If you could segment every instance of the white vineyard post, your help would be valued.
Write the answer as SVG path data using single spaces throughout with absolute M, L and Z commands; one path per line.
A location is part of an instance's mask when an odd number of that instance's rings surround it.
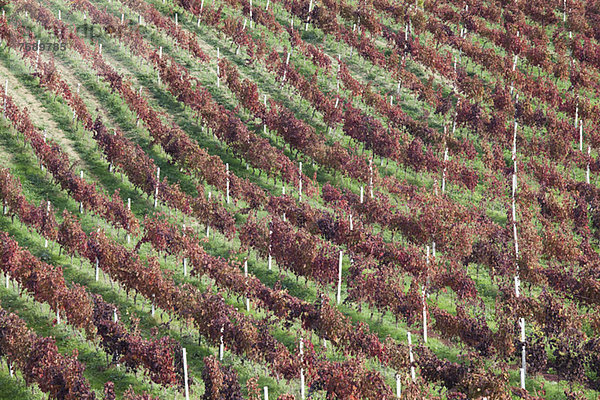
M 445 189 L 446 176 L 448 157 L 448 149 L 446 146 L 444 156 L 444 166 L 442 178 L 442 184 L 441 191 L 443 195 L 445 191 Z
M 159 46 L 159 59 L 162 59 L 162 46 Z
M 287 68 L 289 64 L 289 61 L 291 53 L 289 52 L 287 52 L 286 63 L 286 69 L 284 70 L 284 74 L 282 80 L 282 84 L 283 86 L 283 82 L 287 81 L 286 80 L 287 72 Z M 293 20 L 292 21 L 293 23 Z
M 268 400 L 269 398 L 268 390 L 268 386 L 264 386 L 264 400 Z
M 131 211 L 131 198 L 128 198 L 127 203 L 128 211 Z M 131 240 L 131 236 L 129 232 L 127 234 L 127 243 L 129 244 Z
M 175 16 L 175 24 L 177 28 L 178 25 L 178 13 L 176 13 Z
M 267 0 L 266 7 L 265 6 L 265 11 L 268 11 L 269 6 L 270 2 L 270 0 Z
M 224 328 L 222 325 L 220 332 L 221 332 L 219 350 L 219 360 L 221 361 L 223 360 L 224 352 L 224 345 L 223 334 Z
M 253 9 L 252 11 L 253 4 L 252 0 L 250 0 L 250 8 L 249 12 L 250 26 L 251 31 L 253 28 Z
M 102 43 L 100 43 L 99 46 L 99 53 L 101 56 L 102 52 Z
M 341 61 L 341 56 L 338 52 L 338 55 L 337 59 L 338 63 L 336 77 L 336 92 L 339 93 L 340 87 L 340 79 Z
M 520 372 L 521 380 L 521 389 L 525 389 L 526 367 L 526 348 L 525 325 L 525 320 L 521 316 L 520 321 L 521 332 L 522 354 L 522 364 Z
M 3 109 L 3 115 L 5 119 L 6 117 L 7 100 L 8 92 L 8 79 L 6 79 L 5 84 L 4 96 Z
M 282 186 L 282 195 L 285 196 L 286 194 L 286 188 L 284 183 Z M 283 221 L 285 222 L 286 220 L 286 213 L 284 212 L 282 216 Z
M 266 93 L 263 98 L 264 100 L 264 104 L 265 110 L 266 112 L 267 104 L 267 98 Z M 266 135 L 267 132 L 266 123 L 263 123 L 263 133 Z
M 513 139 L 512 158 L 514 160 L 516 159 L 517 143 L 517 135 L 518 123 L 516 119 L 516 117 L 514 122 Z
M 206 237 L 209 238 L 210 234 L 210 226 L 208 222 L 207 221 L 206 228 Z M 211 201 L 212 193 L 210 190 L 208 196 L 208 200 L 209 202 Z
M 58 10 L 58 20 L 61 21 L 62 19 L 61 10 Z
M 268 256 L 268 270 L 271 271 L 272 269 L 272 256 L 271 252 L 272 248 L 271 242 L 272 238 L 271 239 L 272 234 L 272 230 L 270 228 L 269 233 L 269 237 Z
M 47 141 L 47 131 L 48 130 L 44 129 L 43 134 L 44 143 L 48 142 Z M 43 164 L 40 164 L 40 167 L 42 172 L 45 171 L 45 168 Z
M 363 204 L 364 200 L 364 188 L 361 184 L 360 191 L 360 203 Z
M 411 365 L 411 369 L 410 367 L 411 373 L 411 378 L 414 383 L 416 380 L 416 374 L 414 365 L 414 355 L 412 349 L 412 341 L 411 332 L 407 332 L 409 349 L 409 358 Z
M 302 162 L 299 162 L 299 201 L 302 201 Z
M 423 322 L 423 335 L 424 343 L 428 343 L 428 337 L 427 316 L 427 309 L 426 296 L 427 298 L 425 287 L 423 287 L 422 292 L 422 296 L 423 308 L 422 312 Z
M 248 263 L 247 258 L 244 262 L 244 275 L 246 279 L 248 276 Z M 245 300 L 247 312 L 250 312 L 250 300 L 247 296 Z
M 183 260 L 183 267 L 184 277 L 187 276 L 187 264 L 188 260 L 187 257 L 184 257 Z M 183 236 L 185 236 L 185 232 L 186 226 L 187 225 L 183 224 Z
M 305 400 L 305 381 L 304 370 L 302 366 L 300 369 L 300 388 L 301 400 Z M 303 355 L 304 353 L 303 346 L 304 348 L 303 339 L 301 336 L 300 341 L 299 348 L 301 364 L 303 363 Z
M 36 68 L 39 68 L 39 64 L 40 48 L 41 41 L 39 39 L 37 43 L 36 58 Z
M 10 276 L 7 272 L 6 274 L 6 281 L 5 285 L 6 289 L 9 289 L 9 286 Z
M 188 378 L 187 357 L 187 353 L 186 348 L 182 348 L 184 377 L 185 395 L 185 400 L 189 400 L 189 388 Z
M 158 196 L 160 180 L 160 167 L 157 167 L 157 173 L 156 177 L 157 181 L 155 190 L 154 203 L 154 208 L 157 208 L 158 202 Z
M 217 88 L 221 87 L 220 86 L 220 72 L 219 67 L 220 53 L 220 49 L 221 48 L 217 47 Z
M 578 105 L 576 105 L 575 116 L 575 127 L 577 127 L 578 123 Z
M 121 16 L 121 24 L 124 24 L 124 13 L 122 13 Z
M 50 205 L 51 205 L 50 201 L 47 201 L 47 210 L 46 215 L 49 216 L 50 209 Z M 47 248 L 48 246 L 48 240 L 49 239 L 45 238 L 45 246 L 43 247 Z
M 305 26 L 305 32 L 306 30 L 307 32 L 310 19 L 310 13 L 312 10 L 313 0 L 310 0 L 308 14 Z
M 155 315 L 155 305 L 154 298 L 155 300 L 155 296 L 153 293 L 152 297 L 151 312 L 151 316 L 154 317 Z
M 343 252 L 344 251 L 340 250 L 339 255 L 338 277 L 337 293 L 337 297 L 336 297 L 338 306 L 341 302 L 341 295 L 342 275 L 343 254 Z
M 518 244 L 517 239 L 516 220 L 516 207 L 514 198 L 513 198 L 512 203 L 512 207 L 513 227 L 513 232 L 515 243 L 515 253 L 518 258 Z M 518 263 L 517 265 L 517 274 L 518 272 Z
M 586 170 L 586 183 L 589 184 L 590 184 L 590 164 L 589 160 L 591 149 L 590 145 L 589 147 L 588 145 L 588 150 L 587 152 L 588 156 L 588 160 Z
M 513 231 L 515 246 L 515 251 L 516 273 L 514 278 L 515 284 L 515 295 L 518 299 L 520 295 L 520 281 L 519 266 L 518 262 L 519 254 L 516 220 L 516 205 L 515 198 L 517 190 L 517 164 L 515 159 L 514 162 L 514 170 L 512 182 L 512 209 Z M 526 364 L 525 333 L 525 319 L 521 316 L 519 322 L 521 329 L 522 359 L 522 364 L 520 370 L 520 380 L 521 388 L 525 390 Z
M 583 120 L 581 120 L 579 126 L 579 149 L 582 153 L 583 151 Z
M 350 231 L 353 231 L 353 217 L 351 213 L 349 216 Z
M 401 379 L 399 374 L 396 374 L 396 397 L 400 398 L 401 396 Z
M 229 163 L 226 163 L 226 203 L 229 204 L 230 204 L 230 178 Z
M 58 303 L 57 305 L 56 316 L 57 324 L 59 325 L 61 324 L 60 311 L 58 307 Z
M 139 114 L 136 121 L 136 127 L 139 127 L 140 123 L 140 121 Z M 138 95 L 141 99 L 142 95 L 142 86 L 140 86 L 139 91 L 139 95 Z
M 456 128 L 456 123 L 457 113 L 455 113 L 453 120 L 452 130 L 452 134 L 453 138 L 455 136 Z
M 79 207 L 80 213 L 83 213 L 83 206 L 82 202 L 80 202 Z M 80 179 L 83 179 L 83 170 L 80 170 Z
M 81 93 L 80 92 L 81 83 L 78 83 L 77 88 L 77 94 Z
M 95 281 L 98 282 L 99 280 L 99 260 L 100 259 L 96 258 L 95 267 Z
M 372 200 L 374 198 L 373 185 L 373 158 L 370 158 L 369 163 L 369 184 L 370 196 Z

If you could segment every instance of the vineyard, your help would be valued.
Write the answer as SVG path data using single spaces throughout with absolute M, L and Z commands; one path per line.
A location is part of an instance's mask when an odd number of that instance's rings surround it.
M 600 0 L 415 0 L 0 0 L 0 399 L 190 400 L 599 399 L 600 389 Z

